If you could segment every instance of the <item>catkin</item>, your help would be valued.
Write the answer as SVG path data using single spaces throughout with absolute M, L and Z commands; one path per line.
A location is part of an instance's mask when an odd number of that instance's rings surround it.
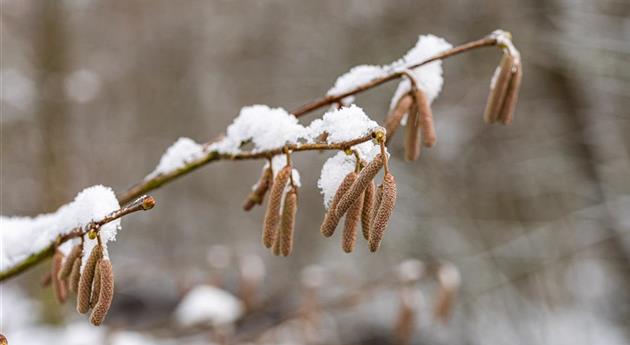
M 54 293 L 58 302 L 61 303 L 65 302 L 67 294 L 65 283 L 62 279 L 59 278 L 59 273 L 61 269 L 64 255 L 60 250 L 56 250 L 52 260 L 51 276 L 52 280 L 52 285 Z
M 347 254 L 353 251 L 356 242 L 357 234 L 357 227 L 360 221 L 361 217 L 361 211 L 363 206 L 364 196 L 362 193 L 355 201 L 347 212 L 345 220 L 343 236 L 342 241 L 342 248 Z
M 513 59 L 511 55 L 507 54 L 503 54 L 498 69 L 493 77 L 484 115 L 484 119 L 486 123 L 493 123 L 497 121 L 505 98 L 511 76 L 511 72 L 513 65 Z
M 383 166 L 383 160 L 380 154 L 379 154 L 362 170 L 350 188 L 341 198 L 335 209 L 337 218 L 340 218 L 347 212 L 350 207 L 363 193 L 373 179 Z
M 93 249 L 84 267 L 79 280 L 79 285 L 77 293 L 77 311 L 82 314 L 85 314 L 89 310 L 90 304 L 91 293 L 95 269 L 97 263 L 103 256 L 101 245 L 97 244 Z
M 387 135 L 386 142 L 387 144 L 392 137 L 399 126 L 404 114 L 408 113 L 413 102 L 413 98 L 409 93 L 399 99 L 395 107 L 391 110 L 386 119 L 384 125 Z
M 350 188 L 356 179 L 358 174 L 354 171 L 347 174 L 344 178 L 337 190 L 330 205 L 326 214 L 323 222 L 320 228 L 321 233 L 326 237 L 332 236 L 337 226 L 340 219 L 337 215 L 336 208 L 338 204 L 341 199 L 347 192 Z
M 100 325 L 104 320 L 111 305 L 114 292 L 114 279 L 112 267 L 110 260 L 104 259 L 99 262 L 100 272 L 100 288 L 98 301 L 94 307 L 90 316 L 90 322 L 96 326 Z
M 434 121 L 432 112 L 428 98 L 422 90 L 416 88 L 415 97 L 417 102 L 420 127 L 422 132 L 422 142 L 425 147 L 431 147 L 435 144 L 437 139 L 434 125 Z
M 93 285 L 91 293 L 90 302 L 90 307 L 93 308 L 98 303 L 99 295 L 100 297 L 101 275 L 101 271 L 100 264 L 103 259 L 100 259 L 97 263 L 95 267 L 93 282 Z
M 522 79 L 522 67 L 520 64 L 516 64 L 513 66 L 513 70 L 511 74 L 511 78 L 507 89 L 506 94 L 498 119 L 502 123 L 507 125 L 511 123 L 513 118 L 514 110 L 518 99 L 518 95 Z
M 77 243 L 72 249 L 66 258 L 59 272 L 58 277 L 61 280 L 66 280 L 69 276 L 71 274 L 75 259 L 81 255 L 82 251 L 82 245 Z
M 388 173 L 383 177 L 383 190 L 380 204 L 376 212 L 377 213 L 373 223 L 372 231 L 370 235 L 369 244 L 370 251 L 375 252 L 379 246 L 395 205 L 397 193 L 394 176 Z
M 293 243 L 293 235 L 295 223 L 295 217 L 297 209 L 297 192 L 293 187 L 285 196 L 280 228 L 280 233 L 278 239 L 280 252 L 282 256 L 287 256 L 291 254 Z
M 280 218 L 279 212 L 283 193 L 292 172 L 292 167 L 288 165 L 279 171 L 275 179 L 271 188 L 269 199 L 263 224 L 263 243 L 267 248 L 271 248 L 274 242 Z
M 273 182 L 273 174 L 271 166 L 265 168 L 255 188 L 248 196 L 243 206 L 243 210 L 247 211 L 251 210 L 256 204 L 260 205 L 263 201 L 265 195 Z
M 370 230 L 373 229 L 374 221 L 376 217 L 378 208 L 379 208 L 382 200 L 383 190 L 383 186 L 381 183 L 377 188 L 375 196 L 375 199 L 372 211 L 372 215 L 371 224 Z M 371 231 L 370 231 L 370 233 L 371 235 Z
M 417 103 L 414 103 L 411 108 L 408 115 L 407 120 L 404 144 L 405 152 L 405 159 L 408 161 L 412 161 L 417 160 L 419 156 L 421 151 L 420 140 L 420 124 L 418 110 L 419 108 Z
M 68 279 L 69 290 L 74 293 L 77 293 L 81 274 L 80 273 L 81 261 L 81 257 L 77 257 L 74 261 L 72 268 L 72 270 Z
M 363 237 L 368 241 L 371 226 L 374 203 L 376 191 L 376 185 L 373 179 L 364 192 L 364 196 L 361 215 L 361 220 Z

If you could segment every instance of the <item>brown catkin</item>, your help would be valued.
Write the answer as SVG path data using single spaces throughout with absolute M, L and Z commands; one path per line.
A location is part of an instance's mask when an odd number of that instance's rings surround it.
M 273 174 L 271 166 L 265 168 L 256 186 L 252 192 L 248 196 L 243 206 L 243 210 L 247 211 L 251 210 L 256 204 L 260 205 L 263 201 L 265 195 L 273 182 Z
M 101 246 L 98 243 L 92 250 L 84 267 L 79 280 L 79 285 L 77 293 L 77 311 L 82 314 L 84 314 L 88 312 L 90 305 L 91 292 L 96 264 L 101 259 L 103 255 Z
M 422 132 L 422 142 L 425 147 L 431 147 L 435 144 L 437 139 L 434 125 L 434 121 L 432 112 L 428 98 L 422 90 L 416 88 L 415 97 L 417 102 L 420 127 Z
M 280 214 L 279 214 L 283 192 L 292 172 L 292 166 L 287 165 L 279 171 L 272 185 L 263 224 L 263 243 L 267 248 L 271 248 L 274 243 L 280 219 Z
M 389 173 L 383 177 L 383 189 L 381 202 L 376 212 L 377 213 L 373 223 L 372 233 L 370 234 L 369 245 L 370 251 L 375 252 L 379 247 L 395 205 L 397 194 L 395 178 Z
M 362 193 L 352 205 L 348 211 L 346 215 L 343 234 L 342 243 L 342 248 L 344 252 L 349 253 L 353 251 L 356 242 L 357 234 L 357 227 L 360 221 L 361 217 L 361 213 L 363 206 L 364 196 Z
M 65 283 L 62 279 L 59 278 L 59 273 L 62 267 L 64 256 L 62 252 L 58 250 L 56 250 L 52 260 L 51 277 L 52 281 L 52 285 L 54 293 L 58 302 L 61 303 L 65 302 L 67 294 Z
M 100 274 L 100 288 L 98 301 L 94 307 L 90 316 L 90 322 L 96 326 L 100 325 L 104 320 L 111 305 L 114 292 L 114 279 L 112 267 L 110 260 L 104 259 L 99 262 Z
M 418 110 L 418 104 L 414 103 L 410 110 L 408 115 L 407 120 L 404 144 L 405 152 L 405 159 L 408 161 L 412 161 L 417 160 L 420 155 L 421 150 L 420 131 L 420 124 Z
M 279 242 L 279 247 L 281 255 L 286 257 L 291 254 L 293 243 L 293 235 L 295 223 L 295 217 L 297 209 L 297 192 L 294 187 L 286 193 L 283 209 L 280 227 Z
M 81 261 L 81 257 L 77 257 L 74 261 L 72 268 L 72 270 L 68 279 L 69 290 L 74 293 L 77 293 L 81 274 L 80 273 Z
M 498 69 L 493 77 L 484 115 L 484 119 L 486 123 L 493 123 L 497 121 L 506 95 L 506 93 L 511 76 L 511 72 L 513 64 L 513 59 L 511 55 L 504 53 L 500 62 Z
M 97 263 L 95 267 L 92 290 L 90 300 L 90 307 L 93 308 L 98 302 L 98 301 L 100 294 L 101 279 L 100 264 L 103 259 L 100 259 Z
M 514 64 L 511 78 L 507 89 L 506 94 L 498 119 L 500 122 L 506 125 L 511 123 L 513 119 L 514 110 L 518 100 L 518 96 L 522 79 L 522 65 L 518 64 Z
M 58 277 L 61 280 L 66 280 L 69 276 L 71 274 L 75 259 L 81 255 L 82 251 L 82 244 L 78 244 L 73 247 L 68 255 L 65 260 L 59 272 Z
M 409 93 L 400 98 L 394 108 L 390 112 L 387 117 L 385 121 L 384 127 L 386 128 L 386 133 L 387 135 L 386 142 L 387 144 L 392 137 L 399 126 L 404 114 L 408 113 L 411 106 L 413 102 L 413 98 Z
M 382 200 L 383 190 L 383 186 L 382 184 L 377 187 L 377 188 L 375 196 L 375 199 L 372 211 L 372 218 L 371 220 L 370 235 L 374 225 L 374 220 L 376 217 L 377 211 L 380 206 Z
M 362 229 L 363 237 L 368 241 L 371 226 L 373 210 L 375 198 L 376 190 L 376 185 L 373 179 L 369 185 L 366 189 L 364 193 L 364 198 L 362 207 L 361 218 Z
M 337 217 L 341 218 L 358 198 L 360 198 L 365 190 L 383 166 L 383 160 L 380 154 L 379 154 L 361 171 L 350 188 L 341 198 L 335 209 Z
M 356 179 L 358 174 L 354 171 L 347 174 L 342 181 L 335 194 L 326 214 L 323 222 L 320 228 L 321 233 L 326 237 L 329 237 L 333 235 L 336 228 L 340 219 L 337 215 L 336 211 L 336 207 L 341 199 L 344 195 L 350 188 Z

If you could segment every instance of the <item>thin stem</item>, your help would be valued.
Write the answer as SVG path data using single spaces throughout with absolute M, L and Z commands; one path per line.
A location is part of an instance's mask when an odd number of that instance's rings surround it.
M 99 220 L 89 223 L 83 228 L 77 227 L 60 236 L 43 249 L 29 256 L 25 259 L 0 273 L 0 281 L 4 281 L 36 265 L 54 254 L 56 248 L 63 243 L 77 237 L 83 236 L 92 229 L 97 228 L 124 216 L 138 211 L 151 209 L 155 204 L 155 199 L 150 196 L 142 196 L 127 206 L 121 208 L 111 213 Z
M 355 95 L 390 81 L 397 79 L 403 76 L 404 72 L 394 72 L 386 76 L 378 78 L 364 84 L 360 85 L 353 89 L 338 95 L 330 95 L 306 104 L 292 111 L 295 116 L 299 117 L 325 106 L 338 102 L 347 97 Z M 408 67 L 408 69 L 413 69 L 429 63 L 463 53 L 478 48 L 497 45 L 497 38 L 490 36 L 452 48 L 423 61 Z

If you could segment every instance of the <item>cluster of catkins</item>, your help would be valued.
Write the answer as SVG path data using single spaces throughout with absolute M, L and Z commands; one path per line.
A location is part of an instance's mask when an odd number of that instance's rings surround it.
M 356 170 L 349 173 L 343 179 L 334 196 L 320 229 L 321 233 L 326 237 L 332 236 L 341 218 L 345 215 L 344 229 L 342 239 L 342 249 L 348 253 L 352 252 L 356 243 L 358 222 L 361 222 L 363 237 L 368 241 L 370 251 L 375 252 L 379 247 L 395 205 L 397 192 L 395 180 L 387 168 L 387 157 L 383 152 L 378 155 L 368 164 L 364 162 L 358 162 Z M 382 183 L 377 187 L 373 179 L 385 165 L 385 171 Z
M 264 170 L 258 183 L 242 207 L 247 211 L 257 204 L 261 204 L 267 191 L 270 193 L 267 208 L 264 216 L 262 241 L 266 248 L 270 248 L 275 255 L 280 256 L 287 256 L 291 254 L 293 243 L 293 235 L 295 223 L 295 217 L 297 210 L 297 188 L 293 180 L 292 173 L 293 169 L 289 158 L 287 164 L 279 171 L 274 180 L 271 161 Z
M 400 98 L 386 119 L 385 125 L 388 138 L 392 138 L 394 133 L 399 126 L 405 114 L 407 114 L 407 118 L 406 131 L 404 140 L 405 154 L 405 159 L 410 160 L 415 160 L 419 158 L 421 150 L 421 143 L 426 147 L 432 147 L 437 141 L 433 115 L 430 106 L 430 102 L 425 93 L 419 88 L 412 84 L 411 91 Z
M 492 123 L 499 122 L 506 125 L 512 122 L 515 106 L 517 102 L 522 76 L 522 68 L 520 58 L 520 54 L 514 48 L 509 41 L 504 41 L 502 45 L 503 54 L 500 62 L 491 81 L 490 90 L 484 114 L 484 120 L 488 123 Z
M 114 291 L 114 279 L 111 261 L 104 255 L 103 248 L 100 243 L 94 246 L 82 270 L 83 241 L 71 249 L 67 257 L 58 249 L 53 256 L 51 274 L 51 283 L 57 300 L 61 303 L 65 302 L 69 292 L 76 294 L 77 298 L 77 311 L 82 314 L 86 314 L 91 309 L 90 322 L 97 326 L 103 322 L 111 305 Z

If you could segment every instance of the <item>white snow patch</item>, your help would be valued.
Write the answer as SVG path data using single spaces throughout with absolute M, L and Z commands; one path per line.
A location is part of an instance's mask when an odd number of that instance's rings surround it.
M 162 174 L 166 174 L 174 171 L 193 161 L 202 158 L 205 154 L 203 146 L 197 143 L 192 139 L 184 137 L 181 137 L 167 149 L 161 158 L 159 163 L 155 170 L 145 177 L 145 181 Z
M 84 227 L 93 220 L 98 220 L 120 208 L 118 201 L 112 189 L 101 185 L 97 185 L 85 189 L 79 193 L 72 202 L 62 206 L 54 213 L 44 214 L 33 217 L 12 217 L 0 216 L 0 270 L 5 270 L 51 244 L 60 235 L 65 234 L 79 227 Z M 106 256 L 107 258 L 107 242 L 114 241 L 120 225 L 120 218 L 101 227 L 100 233 Z M 84 253 L 89 253 L 97 241 L 88 239 L 86 234 L 84 248 Z M 79 240 L 75 240 L 66 242 L 59 247 L 66 255 L 73 243 Z
M 421 62 L 453 47 L 452 45 L 442 38 L 430 34 L 420 36 L 415 46 L 405 54 L 403 58 L 389 65 L 393 70 L 402 71 L 407 71 L 413 78 L 416 84 L 426 95 L 430 102 L 437 98 L 443 86 L 443 73 L 441 59 L 410 70 L 409 67 Z M 401 97 L 410 91 L 411 85 L 408 79 L 404 78 L 399 84 L 389 107 L 393 108 Z
M 352 68 L 344 74 L 338 77 L 333 87 L 327 91 L 327 95 L 330 96 L 340 95 L 349 91 L 350 91 L 358 86 L 369 82 L 387 75 L 387 71 L 382 66 L 372 65 L 360 65 Z M 348 105 L 354 102 L 354 96 L 349 96 L 342 99 L 342 104 Z
M 198 325 L 208 325 L 217 326 L 230 324 L 236 321 L 243 315 L 244 309 L 243 303 L 233 295 L 226 291 L 210 285 L 199 285 L 193 289 L 185 296 L 177 307 L 175 313 L 175 317 L 178 323 L 185 327 L 190 327 Z

